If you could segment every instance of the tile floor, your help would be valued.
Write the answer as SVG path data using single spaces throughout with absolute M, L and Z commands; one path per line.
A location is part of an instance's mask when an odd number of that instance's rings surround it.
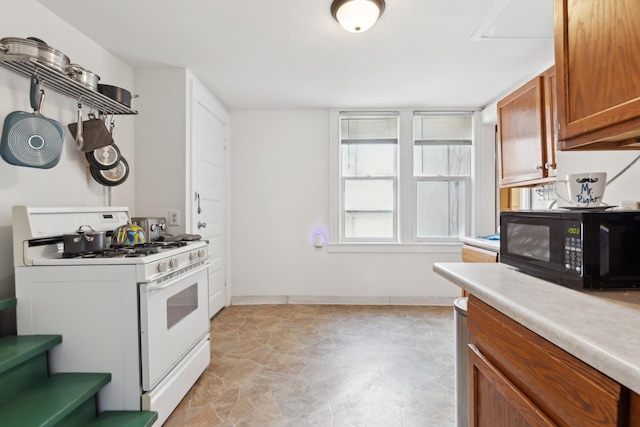
M 322 427 L 453 427 L 455 418 L 454 373 L 454 328 L 452 307 L 304 305 L 254 305 L 250 306 L 231 306 L 222 310 L 211 322 L 212 352 L 211 364 L 165 423 L 165 427 L 251 427 L 315 426 Z

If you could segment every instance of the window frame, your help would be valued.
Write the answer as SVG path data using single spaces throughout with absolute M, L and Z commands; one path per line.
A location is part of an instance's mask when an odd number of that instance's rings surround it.
M 410 172 L 411 180 L 411 238 L 413 242 L 418 243 L 441 242 L 459 242 L 459 236 L 436 236 L 422 237 L 418 236 L 418 204 L 417 191 L 418 183 L 422 181 L 433 182 L 464 182 L 465 190 L 464 192 L 465 202 L 463 217 L 465 235 L 470 235 L 472 224 L 471 218 L 473 210 L 472 189 L 474 173 L 475 169 L 474 164 L 475 152 L 477 148 L 478 133 L 476 132 L 478 118 L 473 111 L 463 110 L 438 111 L 412 110 L 411 126 L 412 126 L 410 146 L 412 165 Z M 446 116 L 470 116 L 472 119 L 472 141 L 470 147 L 470 168 L 469 175 L 448 175 L 416 176 L 413 169 L 415 138 L 413 131 L 413 121 L 415 117 L 421 115 Z M 460 145 L 457 141 L 448 145 Z
M 343 110 L 338 112 L 336 116 L 337 144 L 337 172 L 340 182 L 338 216 L 339 216 L 338 225 L 339 234 L 337 241 L 344 243 L 396 243 L 399 241 L 398 230 L 398 225 L 399 221 L 398 217 L 399 203 L 398 186 L 400 166 L 399 162 L 400 152 L 400 121 L 399 112 L 395 111 L 347 111 Z M 396 117 L 398 121 L 398 139 L 396 143 L 396 168 L 395 175 L 376 175 L 363 177 L 353 176 L 342 176 L 342 155 L 341 122 L 341 118 L 350 116 L 357 117 Z M 346 236 L 345 213 L 345 183 L 349 180 L 391 180 L 393 181 L 393 218 L 392 222 L 393 230 L 392 236 L 387 238 L 379 237 L 371 237 L 367 238 Z M 336 145 L 333 141 L 331 145 Z
M 330 227 L 329 234 L 328 251 L 336 253 L 446 253 L 450 254 L 459 253 L 460 243 L 459 238 L 433 238 L 417 239 L 417 202 L 416 193 L 417 181 L 413 179 L 413 117 L 416 112 L 468 113 L 473 115 L 473 142 L 471 150 L 471 172 L 469 177 L 465 177 L 465 196 L 467 200 L 465 215 L 466 235 L 472 235 L 473 213 L 476 209 L 475 204 L 477 184 L 477 152 L 481 136 L 480 109 L 461 108 L 457 109 L 439 109 L 435 110 L 411 108 L 394 110 L 390 109 L 331 109 L 329 120 L 330 143 L 329 152 L 329 210 Z M 343 240 L 342 210 L 343 206 L 343 186 L 341 174 L 340 113 L 363 114 L 386 114 L 399 112 L 398 168 L 396 197 L 397 209 L 396 223 L 397 241 L 383 241 L 379 239 L 352 241 Z

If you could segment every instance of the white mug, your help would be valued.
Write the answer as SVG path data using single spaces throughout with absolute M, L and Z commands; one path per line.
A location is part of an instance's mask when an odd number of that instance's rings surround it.
M 596 207 L 601 204 L 606 184 L 606 173 L 602 172 L 593 172 L 589 173 L 584 173 L 568 174 L 566 180 L 559 180 L 554 183 L 553 188 L 556 195 L 561 199 L 571 204 L 572 206 L 585 208 L 590 207 Z M 559 193 L 557 188 L 560 183 L 564 183 L 570 197 L 566 198 Z

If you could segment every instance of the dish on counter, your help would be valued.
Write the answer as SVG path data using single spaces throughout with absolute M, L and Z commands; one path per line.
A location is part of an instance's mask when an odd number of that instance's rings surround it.
M 613 209 L 619 206 L 613 205 L 608 205 L 606 206 L 581 207 L 571 206 L 559 207 L 559 209 L 571 210 L 578 211 L 584 210 L 591 211 L 604 211 L 609 209 Z

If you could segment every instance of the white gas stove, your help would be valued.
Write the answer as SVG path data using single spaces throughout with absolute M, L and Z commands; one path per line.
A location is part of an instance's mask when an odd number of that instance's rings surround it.
M 51 372 L 72 371 L 110 372 L 113 380 L 99 393 L 99 410 L 143 409 L 159 411 L 157 426 L 162 424 L 208 365 L 210 360 L 208 298 L 208 268 L 210 264 L 206 243 L 202 241 L 153 242 L 149 244 L 114 248 L 108 243 L 102 251 L 70 255 L 64 252 L 64 234 L 73 232 L 83 225 L 88 225 L 95 231 L 106 231 L 108 242 L 114 229 L 131 221 L 128 209 L 119 207 L 45 208 L 13 206 L 14 261 L 16 284 L 18 334 L 62 334 L 63 343 L 50 351 Z

